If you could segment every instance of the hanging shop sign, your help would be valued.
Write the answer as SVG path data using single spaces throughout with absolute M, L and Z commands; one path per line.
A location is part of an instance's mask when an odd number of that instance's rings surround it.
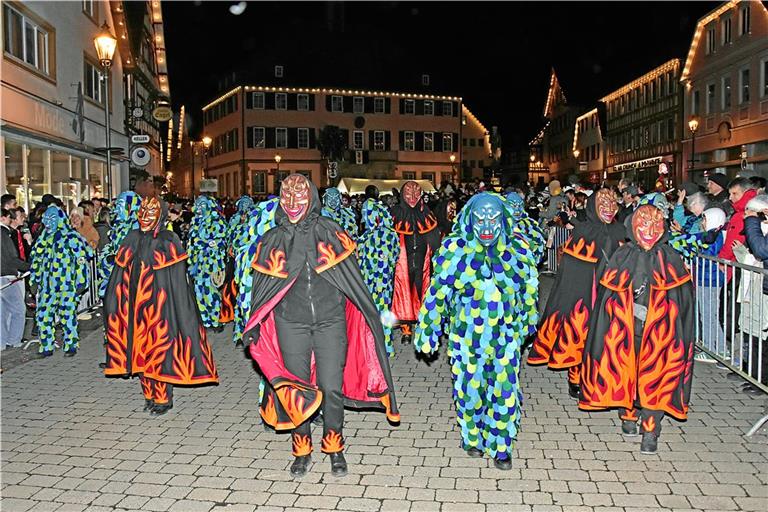
M 148 148 L 144 146 L 135 146 L 131 151 L 130 158 L 131 156 L 131 162 L 134 166 L 142 168 L 149 164 L 151 158 L 151 154 Z
M 212 178 L 202 179 L 200 182 L 200 192 L 202 193 L 204 192 L 216 194 L 218 193 L 218 179 Z
M 643 168 L 657 166 L 662 163 L 663 157 L 660 156 L 651 158 L 617 165 L 613 168 L 615 172 L 620 172 L 630 170 L 641 169 Z
M 172 109 L 168 106 L 162 105 L 155 108 L 152 112 L 153 118 L 159 122 L 166 122 L 170 120 L 173 116 Z

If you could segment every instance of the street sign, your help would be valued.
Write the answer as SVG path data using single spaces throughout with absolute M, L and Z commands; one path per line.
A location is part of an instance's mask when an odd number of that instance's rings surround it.
M 335 179 L 337 177 L 338 173 L 338 163 L 334 161 L 335 162 L 330 162 L 328 165 L 328 175 L 331 179 Z
M 164 122 L 168 121 L 173 117 L 173 113 L 171 107 L 164 105 L 162 105 L 157 107 L 153 110 L 152 115 L 154 119 L 160 122 Z
M 147 147 L 143 146 L 135 146 L 131 151 L 131 162 L 134 166 L 143 168 L 150 162 L 151 158 L 150 152 Z
M 150 142 L 150 136 L 148 135 L 132 135 L 131 138 L 131 143 L 134 144 L 145 144 Z

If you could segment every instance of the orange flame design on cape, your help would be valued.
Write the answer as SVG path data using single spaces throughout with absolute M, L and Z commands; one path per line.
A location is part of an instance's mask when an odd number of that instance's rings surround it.
M 575 258 L 591 263 L 595 263 L 599 260 L 595 255 L 596 246 L 594 240 L 588 244 L 582 237 L 574 244 L 572 238 L 569 238 L 564 246 L 563 252 L 572 256 Z
M 164 382 L 155 381 L 154 386 L 155 391 L 154 394 L 154 401 L 159 404 L 164 404 L 169 402 L 169 399 L 167 391 L 167 384 Z
M 237 294 L 237 286 L 233 278 L 230 282 L 225 285 L 221 295 L 222 298 L 220 311 L 219 322 L 224 323 L 228 323 L 234 319 L 234 301 Z
M 308 455 L 312 452 L 312 441 L 309 435 L 294 434 L 292 436 L 292 455 L 296 457 Z
M 184 261 L 188 257 L 186 253 L 178 251 L 175 245 L 171 243 L 170 248 L 170 258 L 165 253 L 156 250 L 153 255 L 154 261 L 153 269 L 157 270 L 171 266 L 179 262 Z
M 211 347 L 207 340 L 207 335 L 204 327 L 201 326 L 199 329 L 200 341 L 199 341 L 202 353 L 204 365 L 207 371 L 214 379 L 218 380 L 218 375 L 213 356 Z
M 191 338 L 187 337 L 186 341 L 182 341 L 179 337 L 174 344 L 173 363 L 174 371 L 180 380 L 185 383 L 192 383 L 194 377 L 195 359 L 191 354 Z
M 154 279 L 151 269 L 141 262 L 139 279 L 134 299 L 134 317 L 132 357 L 132 369 L 133 373 L 142 372 L 149 377 L 156 376 L 171 342 L 168 333 L 168 322 L 162 318 L 161 313 L 168 296 L 163 289 L 158 290 L 156 299 L 152 303 Z
M 427 233 L 431 231 L 436 227 L 437 227 L 438 223 L 436 219 L 431 212 L 426 218 L 425 216 L 424 222 L 417 221 L 417 227 L 419 234 L 423 234 Z
M 131 259 L 133 255 L 133 251 L 127 246 L 122 246 L 117 252 L 115 256 L 115 264 L 121 267 L 126 268 Z
M 327 453 L 337 453 L 343 451 L 344 445 L 342 436 L 338 433 L 332 430 L 331 430 L 323 437 L 321 447 L 322 452 Z
M 560 313 L 556 311 L 546 318 L 539 329 L 534 343 L 531 349 L 527 360 L 529 364 L 541 364 L 548 363 L 553 347 L 557 340 L 560 326 Z
M 341 262 L 355 252 L 356 246 L 355 242 L 344 232 L 336 232 L 337 237 L 341 243 L 343 250 L 342 254 L 337 254 L 331 243 L 319 242 L 317 249 L 319 254 L 318 259 L 319 266 L 315 268 L 316 272 L 320 273 L 333 267 Z
M 411 235 L 414 233 L 412 227 L 408 221 L 400 220 L 395 222 L 394 226 L 394 230 L 399 234 L 407 235 Z
M 644 432 L 651 432 L 655 431 L 656 427 L 656 422 L 654 417 L 653 416 L 649 416 L 649 417 L 641 422 L 641 425 Z
M 252 268 L 264 274 L 279 278 L 288 278 L 288 273 L 284 270 L 286 262 L 284 251 L 274 248 L 270 250 L 270 254 L 266 262 L 267 266 L 265 267 L 258 263 L 259 258 L 262 245 L 261 241 L 257 246 L 255 255 L 253 259 Z
M 581 364 L 584 346 L 587 337 L 589 326 L 589 311 L 583 303 L 583 299 L 579 299 L 566 319 L 564 319 L 562 327 L 562 334 L 554 345 L 550 360 L 549 367 L 555 369 L 572 367 Z
M 123 274 L 121 283 L 116 286 L 117 306 L 117 312 L 110 315 L 107 319 L 106 335 L 107 345 L 106 349 L 107 353 L 107 368 L 105 368 L 105 375 L 119 375 L 127 373 L 127 359 L 128 315 L 129 304 L 128 293 L 131 274 L 130 268 L 126 267 Z
M 273 396 L 270 392 L 267 397 L 267 401 L 266 405 L 260 408 L 260 413 L 262 418 L 265 423 L 273 427 L 275 427 L 278 421 L 278 416 Z

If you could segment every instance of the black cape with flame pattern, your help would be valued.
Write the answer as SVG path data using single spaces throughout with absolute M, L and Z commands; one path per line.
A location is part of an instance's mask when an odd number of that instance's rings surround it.
M 179 238 L 173 231 L 162 229 L 148 233 L 136 228 L 127 235 L 118 250 L 104 300 L 104 314 L 107 345 L 105 376 L 140 374 L 152 379 L 176 385 L 192 385 L 219 382 L 211 348 L 199 315 L 192 286 L 188 281 L 185 262 L 187 255 Z M 162 217 L 159 226 L 165 225 Z
M 668 244 L 666 234 L 649 252 L 639 248 L 629 227 L 630 242 L 617 250 L 607 263 L 601 276 L 596 313 L 591 323 L 583 358 L 579 407 L 586 410 L 618 407 L 631 409 L 637 404 L 643 408 L 662 411 L 682 420 L 686 419 L 692 381 L 695 330 L 694 293 L 690 275 L 680 255 Z M 646 319 L 643 326 L 636 325 L 640 320 L 634 316 L 634 290 L 642 286 L 643 282 L 647 283 L 649 293 Z M 634 338 L 636 332 L 642 332 L 639 353 L 636 353 Z M 625 222 L 631 227 L 631 217 Z
M 342 389 L 345 405 L 349 407 L 383 409 L 391 422 L 399 422 L 399 417 L 380 315 L 363 280 L 355 255 L 356 244 L 337 223 L 321 215 L 321 205 L 316 187 L 310 182 L 310 209 L 306 218 L 293 225 L 281 207 L 275 213 L 276 227 L 266 233 L 257 247 L 253 262 L 253 289 L 249 319 L 244 330 L 244 340 L 253 339 L 250 352 L 269 384 L 262 399 L 260 413 L 265 422 L 279 430 L 292 429 L 307 420 L 321 404 L 322 394 L 314 382 L 306 382 L 291 373 L 284 365 L 277 337 L 273 310 L 291 288 L 308 261 L 316 273 L 345 295 L 348 342 Z
M 528 364 L 546 364 L 553 369 L 570 368 L 581 364 L 583 347 L 586 340 L 591 315 L 596 299 L 597 281 L 606 262 L 625 238 L 625 228 L 615 221 L 610 224 L 603 223 L 597 215 L 596 192 L 588 198 L 586 210 L 587 221 L 576 223 L 571 236 L 565 243 L 561 263 L 534 342 L 528 356 Z

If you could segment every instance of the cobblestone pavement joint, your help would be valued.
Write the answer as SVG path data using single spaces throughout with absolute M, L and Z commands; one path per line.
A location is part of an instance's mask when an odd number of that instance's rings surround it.
M 522 374 L 525 396 L 522 424 L 511 472 L 497 471 L 488 459 L 470 459 L 461 451 L 451 396 L 450 370 L 444 356 L 429 365 L 416 359 L 411 347 L 399 344 L 392 364 L 402 417 L 401 425 L 393 428 L 380 413 L 347 411 L 345 429 L 350 474 L 342 480 L 331 476 L 327 457 L 316 452 L 310 474 L 293 482 L 286 471 L 291 461 L 289 436 L 265 431 L 257 414 L 258 376 L 241 350 L 233 348 L 227 330 L 211 337 L 221 382 L 219 386 L 176 389 L 174 410 L 155 419 L 142 412 L 143 400 L 137 379 L 105 379 L 97 365 L 104 355 L 99 329 L 85 334 L 77 357 L 64 360 L 60 351 L 48 360 L 35 360 L 7 369 L 0 377 L 2 396 L 2 483 L 0 508 L 6 512 L 47 511 L 65 512 L 130 510 L 184 512 L 269 512 L 314 510 L 367 511 L 459 511 L 463 512 L 560 511 L 725 510 L 766 511 L 768 502 L 768 436 L 765 429 L 748 439 L 743 435 L 768 408 L 768 399 L 740 394 L 740 383 L 726 380 L 726 373 L 709 364 L 699 364 L 694 371 L 694 390 L 688 422 L 665 420 L 658 455 L 648 456 L 639 453 L 639 438 L 623 439 L 615 412 L 581 412 L 567 396 L 564 374 L 525 365 Z M 314 428 L 315 445 L 319 447 L 319 429 Z

